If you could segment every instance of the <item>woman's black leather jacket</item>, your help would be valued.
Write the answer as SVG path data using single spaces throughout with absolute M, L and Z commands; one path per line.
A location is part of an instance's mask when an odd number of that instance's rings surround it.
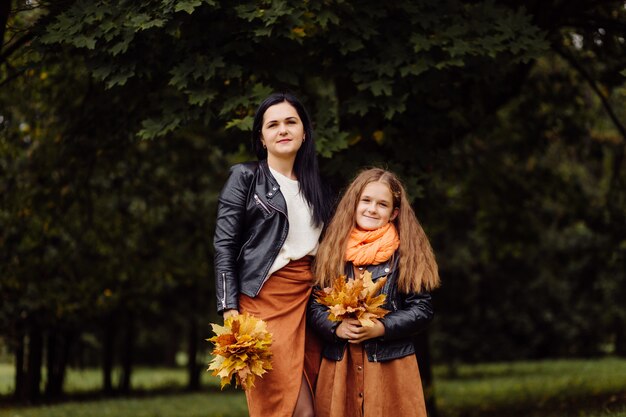
M 385 276 L 389 277 L 380 292 L 386 294 L 386 302 L 382 307 L 391 312 L 381 319 L 385 328 L 385 333 L 383 337 L 368 340 L 363 343 L 369 361 L 373 362 L 390 360 L 410 355 L 415 353 L 412 336 L 425 329 L 434 316 L 430 294 L 426 292 L 407 294 L 400 293 L 397 288 L 398 270 L 398 252 L 388 261 L 382 264 L 369 266 L 365 268 L 372 273 L 372 279 L 375 281 Z M 324 340 L 323 356 L 329 359 L 338 361 L 342 359 L 348 342 L 336 336 L 335 331 L 339 324 L 328 319 L 328 307 L 318 303 L 312 294 L 308 307 L 307 319 L 310 324 Z M 349 279 L 354 277 L 354 271 L 352 263 L 347 263 L 346 268 L 346 275 Z
M 261 161 L 238 164 L 230 168 L 230 175 L 219 196 L 214 240 L 217 307 L 219 313 L 229 309 L 238 309 L 238 296 L 240 292 L 253 298 L 258 294 L 272 265 L 285 241 L 288 233 L 287 205 L 277 182 L 270 172 L 266 160 Z

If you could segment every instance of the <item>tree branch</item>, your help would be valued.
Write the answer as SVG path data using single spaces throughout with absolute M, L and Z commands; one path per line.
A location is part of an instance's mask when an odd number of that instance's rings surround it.
M 0 65 L 3 65 L 9 58 L 16 51 L 25 44 L 29 42 L 34 39 L 35 35 L 33 31 L 27 33 L 13 43 L 0 54 Z
M 553 49 L 573 67 L 586 81 L 599 98 L 609 117 L 626 143 L 626 129 L 617 116 L 607 98 L 588 71 L 571 55 L 557 45 L 553 45 Z M 616 151 L 613 162 L 613 171 L 611 177 L 608 194 L 609 198 L 617 185 L 619 178 L 619 173 L 624 160 L 624 142 L 616 147 Z
M 29 27 L 25 29 L 26 33 L 3 50 L 0 50 L 0 66 L 7 62 L 10 56 L 23 46 L 34 39 L 38 35 L 40 31 L 44 30 L 46 26 L 68 7 L 72 4 L 74 0 L 69 0 L 63 1 L 59 0 L 55 2 L 48 2 L 40 1 L 36 7 L 33 7 L 29 10 L 40 9 L 46 12 L 40 17 Z M 6 22 L 0 29 L 4 35 L 6 29 Z M 2 17 L 0 9 L 0 20 Z M 4 40 L 3 36 L 0 40 Z M 10 0 L 5 3 L 10 3 Z
M 4 38 L 9 17 L 11 9 L 11 1 L 7 0 L 0 3 L 0 52 L 2 52 L 2 48 L 4 44 Z
M 571 65 L 587 82 L 600 99 L 609 117 L 626 142 L 626 129 L 617 116 L 607 98 L 601 90 L 593 78 L 579 62 L 571 55 L 558 46 L 553 45 L 553 49 Z
M 618 31 L 619 33 L 623 33 L 626 29 L 626 21 L 623 21 L 615 19 L 610 19 L 603 17 L 583 14 L 581 15 L 574 15 L 564 21 L 565 26 L 571 25 L 575 28 L 585 28 L 591 30 L 596 30 L 600 28 L 610 29 Z
M 3 80 L 0 81 L 0 88 L 7 84 L 13 80 L 24 74 L 28 68 L 28 67 L 22 70 L 14 72 L 14 73 L 8 76 Z

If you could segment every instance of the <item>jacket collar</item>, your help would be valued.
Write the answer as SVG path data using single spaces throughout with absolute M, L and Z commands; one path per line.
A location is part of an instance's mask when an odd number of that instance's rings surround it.
M 259 161 L 259 166 L 263 175 L 267 180 L 269 184 L 265 196 L 268 200 L 272 200 L 272 198 L 279 194 L 280 188 L 279 184 L 271 173 L 266 159 Z
M 261 160 L 259 163 L 260 173 L 257 179 L 257 186 L 261 186 L 257 190 L 259 195 L 263 194 L 268 203 L 276 208 L 287 217 L 287 204 L 285 199 L 280 190 L 280 186 L 274 176 L 272 175 L 266 160 Z
M 377 265 L 364 266 L 363 269 L 369 271 L 372 275 L 372 279 L 376 279 L 380 277 L 387 276 L 394 272 L 397 268 L 399 259 L 399 254 L 397 250 L 389 260 Z M 350 278 L 354 278 L 354 265 L 349 261 L 346 265 L 346 275 Z

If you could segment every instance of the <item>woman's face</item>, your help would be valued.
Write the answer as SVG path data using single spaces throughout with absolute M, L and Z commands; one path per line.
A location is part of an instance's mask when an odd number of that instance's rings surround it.
M 370 182 L 364 188 L 357 204 L 356 213 L 356 222 L 358 227 L 364 230 L 374 230 L 379 228 L 394 220 L 398 212 L 398 208 L 393 208 L 393 198 L 392 193 L 388 185 L 383 182 Z
M 269 156 L 281 158 L 288 157 L 294 157 L 302 145 L 304 139 L 304 126 L 296 110 L 292 105 L 285 101 L 274 105 L 268 108 L 263 115 L 263 121 L 261 133 L 261 141 L 265 146 Z

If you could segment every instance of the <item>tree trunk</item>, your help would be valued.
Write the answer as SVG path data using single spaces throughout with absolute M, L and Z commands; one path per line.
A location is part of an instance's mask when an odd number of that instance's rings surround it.
M 70 332 L 66 331 L 61 333 L 56 332 L 52 332 L 48 335 L 47 350 L 47 369 L 48 377 L 46 387 L 46 397 L 52 399 L 60 398 L 63 393 L 63 386 L 66 369 L 69 357 L 69 353 L 72 337 Z
M 62 345 L 57 376 L 58 382 L 58 396 L 61 396 L 63 393 L 63 387 L 67 369 L 70 360 L 71 350 L 74 341 L 76 336 L 76 332 L 69 332 L 68 330 L 65 334 Z
M 103 360 L 102 364 L 103 368 L 103 391 L 105 395 L 112 395 L 114 391 L 112 381 L 112 376 L 114 360 L 115 332 L 115 323 L 112 315 L 107 319 L 104 326 L 103 345 Z
M 20 322 L 16 328 L 15 366 L 15 384 L 14 397 L 17 402 L 25 402 L 26 398 L 25 379 L 25 337 L 22 324 Z
M 438 417 L 434 387 L 432 368 L 432 364 L 429 345 L 428 330 L 422 333 L 417 335 L 412 339 L 415 347 L 418 365 L 423 386 L 424 394 L 428 417 Z
M 615 355 L 622 357 L 626 357 L 626 322 L 616 318 L 615 323 Z
M 43 337 L 40 326 L 34 323 L 30 328 L 28 334 L 26 374 L 26 390 L 27 400 L 30 402 L 36 402 L 40 398 L 41 371 L 43 360 Z
M 200 366 L 197 364 L 196 359 L 198 351 L 198 346 L 199 330 L 198 321 L 192 312 L 192 316 L 189 322 L 188 345 L 187 353 L 188 357 L 188 362 L 187 366 L 188 370 L 188 380 L 187 389 L 190 391 L 200 390 Z
M 129 314 L 125 321 L 125 330 L 121 356 L 122 362 L 122 375 L 120 380 L 119 389 L 121 393 L 129 393 L 131 389 L 131 379 L 133 359 L 134 336 L 134 321 L 132 315 Z
M 57 336 L 55 331 L 51 330 L 48 335 L 47 339 L 46 348 L 46 356 L 47 378 L 45 390 L 45 394 L 47 398 L 52 398 L 54 397 L 53 393 L 55 389 L 54 387 L 56 383 L 56 369 L 57 365 L 56 362 L 58 354 L 57 351 Z
M 2 47 L 5 43 L 4 39 L 5 37 L 5 33 L 11 9 L 11 0 L 7 0 L 0 3 L 0 54 L 2 51 Z

